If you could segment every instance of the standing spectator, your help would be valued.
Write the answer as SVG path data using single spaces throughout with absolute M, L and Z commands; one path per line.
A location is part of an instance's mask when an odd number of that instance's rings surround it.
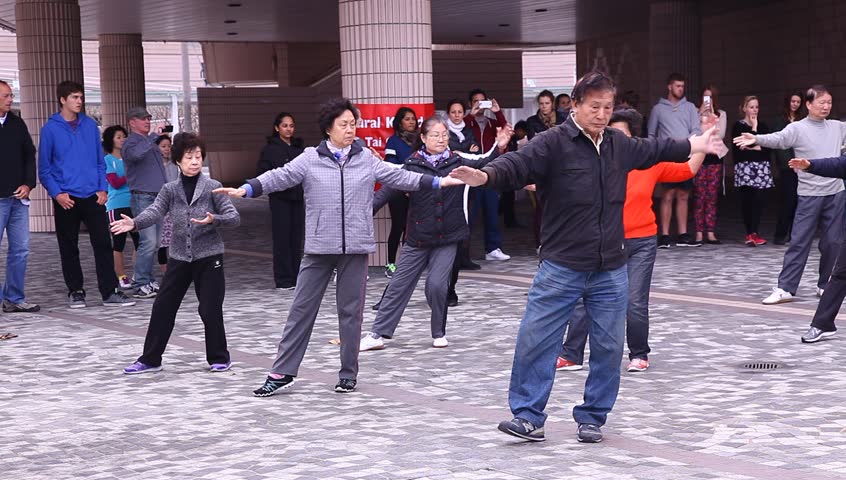
M 489 100 L 485 90 L 475 89 L 469 95 L 471 106 L 471 110 L 464 120 L 473 130 L 475 138 L 480 142 L 481 153 L 486 153 L 496 144 L 496 128 L 503 128 L 507 125 L 507 121 L 496 100 L 492 98 Z M 495 190 L 488 188 L 477 188 L 473 190 L 473 204 L 470 214 L 471 229 L 477 211 L 481 209 L 483 214 L 486 260 L 491 261 L 503 261 L 510 260 L 510 256 L 502 252 L 502 236 L 498 225 L 499 195 Z M 490 103 L 489 107 L 481 102 Z
M 499 157 L 479 171 L 463 165 L 449 174 L 472 185 L 486 185 L 503 189 L 521 188 L 534 180 L 540 197 L 545 204 L 539 269 L 530 288 L 525 312 L 517 336 L 509 392 L 509 405 L 515 418 L 499 424 L 500 431 L 531 441 L 544 441 L 545 409 L 553 386 L 556 360 L 568 321 L 577 302 L 583 300 L 591 321 L 590 330 L 591 367 L 585 387 L 583 404 L 573 408 L 573 416 L 578 426 L 578 440 L 594 444 L 602 440 L 601 428 L 616 400 L 619 387 L 627 302 L 628 281 L 624 243 L 623 209 L 628 171 L 650 167 L 662 160 L 684 162 L 691 153 L 711 153 L 719 141 L 710 129 L 703 135 L 678 140 L 664 139 L 635 140 L 614 129 L 607 128 L 613 108 L 615 87 L 612 80 L 602 73 L 590 72 L 580 79 L 573 91 L 574 111 L 564 125 L 538 137 L 522 149 Z
M 225 281 L 223 265 L 224 246 L 218 228 L 239 225 L 240 216 L 228 197 L 214 194 L 212 190 L 222 187 L 220 183 L 201 173 L 206 148 L 200 138 L 191 133 L 182 133 L 177 136 L 173 151 L 173 158 L 181 172 L 180 180 L 167 183 L 157 196 L 153 204 L 134 218 L 124 216 L 110 225 L 114 233 L 124 233 L 160 222 L 167 213 L 175 219 L 169 268 L 164 276 L 159 294 L 154 301 L 142 354 L 137 361 L 122 370 L 126 374 L 137 374 L 161 371 L 162 358 L 174 326 L 176 315 L 189 287 L 193 283 L 199 304 L 198 311 L 204 326 L 206 345 L 206 358 L 212 372 L 223 372 L 231 367 L 223 320 L 223 304 L 225 293 Z
M 791 234 L 791 242 L 784 256 L 783 266 L 778 278 L 778 285 L 762 303 L 774 304 L 792 301 L 796 293 L 810 253 L 813 238 L 819 227 L 820 237 L 818 247 L 821 253 L 816 293 L 820 298 L 829 280 L 843 234 L 844 208 L 846 201 L 842 179 L 821 177 L 805 171 L 798 171 L 798 203 Z M 808 116 L 802 120 L 791 123 L 781 131 L 764 135 L 756 135 L 746 131 L 732 140 L 736 146 L 749 148 L 757 145 L 772 149 L 784 149 L 793 148 L 797 157 L 808 159 L 838 157 L 846 136 L 846 122 L 827 120 L 832 108 L 832 96 L 824 85 L 814 85 L 805 92 L 804 99 Z
M 741 147 L 734 145 L 733 150 L 733 157 L 735 165 L 735 187 L 740 190 L 742 211 L 746 233 L 745 242 L 747 246 L 753 247 L 767 244 L 766 240 L 760 237 L 758 233 L 761 215 L 763 208 L 765 190 L 773 187 L 773 180 L 770 168 L 770 150 L 759 145 L 748 147 Z M 745 96 L 740 107 L 740 114 L 744 117 L 733 125 L 732 138 L 737 137 L 744 133 L 755 135 L 769 133 L 769 128 L 758 119 L 759 109 L 759 102 L 757 96 Z
M 710 154 L 706 156 L 703 164 L 694 177 L 694 211 L 695 243 L 722 244 L 715 236 L 717 216 L 717 205 L 719 189 L 723 178 L 723 157 L 728 153 L 728 148 L 723 145 L 722 151 L 715 154 Z M 718 132 L 722 140 L 725 136 L 727 125 L 727 113 L 720 108 L 719 93 L 715 85 L 707 85 L 702 92 L 702 103 L 700 107 L 700 117 L 716 117 Z
M 123 154 L 127 177 L 131 193 L 131 209 L 135 217 L 152 204 L 161 188 L 168 181 L 161 152 L 155 141 L 161 132 L 151 134 L 151 115 L 142 107 L 133 107 L 128 111 L 127 116 L 129 122 L 130 134 L 123 146 Z M 161 235 L 162 224 L 159 222 L 139 231 L 140 245 L 137 252 L 134 270 L 133 286 L 136 290 L 133 296 L 137 298 L 152 298 L 156 296 L 158 288 L 153 271 L 153 267 Z
M 788 166 L 788 162 L 795 156 L 792 148 L 788 149 L 774 149 L 775 162 L 779 172 L 779 178 L 781 182 L 781 199 L 774 239 L 775 245 L 783 245 L 790 241 L 792 228 L 798 199 L 797 193 L 798 179 L 797 173 Z M 772 130 L 776 132 L 780 131 L 788 125 L 802 119 L 802 95 L 798 93 L 792 93 L 785 96 L 782 112 L 771 123 Z
M 557 113 L 566 119 L 569 114 L 571 107 L 571 96 L 565 93 L 562 93 L 555 97 L 555 105 Z
M 668 139 L 683 139 L 699 133 L 699 115 L 696 107 L 685 98 L 685 77 L 678 73 L 671 73 L 667 80 L 667 97 L 659 100 L 650 113 L 648 124 L 648 138 Z M 662 194 L 660 207 L 661 233 L 658 243 L 658 248 L 671 248 L 670 232 L 675 200 L 675 214 L 678 236 L 676 244 L 680 246 L 686 246 L 693 247 L 700 246 L 687 232 L 687 228 L 689 201 L 689 193 L 693 187 L 693 179 L 684 182 L 668 183 L 663 184 L 664 190 Z
M 554 95 L 548 90 L 544 90 L 537 95 L 538 110 L 536 114 L 531 116 L 526 120 L 527 130 L 527 136 L 529 140 L 538 134 L 563 123 L 566 117 L 558 113 L 554 106 Z
M 406 107 L 400 107 L 396 113 L 392 125 L 394 133 L 387 141 L 385 152 L 385 160 L 397 165 L 403 165 L 405 161 L 413 152 L 412 147 L 419 137 L 417 116 L 413 109 Z M 406 196 L 400 195 L 395 197 L 388 203 L 391 219 L 391 227 L 388 238 L 387 252 L 388 260 L 384 273 L 386 277 L 391 279 L 396 270 L 396 257 L 401 241 L 404 240 L 409 201 Z
M 305 218 L 302 186 L 298 185 L 289 189 L 269 194 L 273 245 L 273 273 L 276 288 L 282 290 L 293 290 L 296 286 L 296 281 L 302 258 Z M 304 149 L 302 139 L 295 137 L 296 127 L 293 115 L 286 112 L 280 112 L 274 119 L 272 134 L 267 137 L 267 144 L 263 147 L 257 167 L 258 175 L 274 169 L 283 167 L 302 153 Z
M 110 223 L 119 219 L 124 215 L 131 216 L 130 203 L 130 191 L 126 181 L 126 175 L 121 153 L 122 147 L 127 137 L 127 132 L 121 125 L 109 126 L 103 133 L 102 138 L 103 149 L 105 153 L 106 177 L 108 184 L 108 199 L 106 203 L 106 208 Z M 126 275 L 124 252 L 127 238 L 126 232 L 119 234 L 112 234 L 112 245 L 115 269 L 119 284 L 119 288 L 126 290 L 131 289 L 132 283 Z M 139 238 L 137 232 L 129 232 L 136 252 L 139 245 Z
M 172 141 L 169 135 L 163 134 L 158 137 L 155 142 L 158 146 L 161 153 L 166 175 L 167 182 L 172 182 L 178 180 L 179 176 L 179 168 L 175 163 L 171 161 Z M 171 243 L 173 227 L 170 214 L 164 216 L 162 223 L 161 235 L 159 241 L 158 256 L 158 263 L 163 273 L 167 271 L 168 255 L 168 250 Z
M 83 113 L 83 85 L 70 81 L 63 81 L 57 87 L 57 97 L 62 109 L 50 117 L 41 130 L 38 152 L 38 170 L 41 181 L 53 201 L 55 227 L 64 279 L 67 287 L 70 308 L 83 308 L 87 306 L 83 274 L 79 257 L 78 241 L 80 224 L 85 222 L 94 254 L 98 285 L 104 306 L 126 306 L 135 305 L 118 288 L 118 280 L 114 270 L 114 261 L 105 204 L 107 200 L 106 166 L 97 123 Z
M 20 312 L 36 312 L 41 309 L 38 305 L 25 302 L 25 277 L 29 247 L 29 194 L 36 184 L 35 148 L 26 124 L 11 111 L 14 96 L 8 83 L 0 80 L 0 149 L 3 153 L 1 163 L 3 175 L 0 181 L 0 241 L 6 232 L 7 242 L 6 270 L 2 290 L 2 310 L 7 313 Z

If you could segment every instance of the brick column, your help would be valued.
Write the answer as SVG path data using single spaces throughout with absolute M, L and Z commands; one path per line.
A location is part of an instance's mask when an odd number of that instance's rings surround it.
M 339 0 L 342 93 L 355 103 L 372 104 L 388 103 L 403 103 L 416 104 L 433 102 L 431 21 L 431 0 L 398 0 L 387 2 L 380 0 Z M 374 220 L 377 251 L 370 259 L 370 266 L 384 265 L 387 261 L 387 239 L 390 228 L 390 219 L 388 209 L 383 207 Z
M 61 81 L 70 80 L 83 83 L 83 71 L 80 14 L 78 0 L 16 0 L 15 11 L 20 87 L 20 102 L 22 115 L 37 147 L 40 130 L 50 116 L 59 110 L 56 88 Z M 44 189 L 40 186 L 31 193 L 32 204 L 30 210 L 30 229 L 34 232 L 54 231 L 54 225 L 51 200 Z
M 698 14 L 698 2 L 694 0 L 655 0 L 650 3 L 649 45 L 649 70 L 650 74 L 649 103 L 653 103 L 660 97 L 666 97 L 666 77 L 673 72 L 678 72 L 686 76 L 686 96 L 692 102 L 698 97 L 701 86 L 701 20 Z
M 142 39 L 140 34 L 102 34 L 98 36 L 99 42 L 99 61 L 100 69 L 102 126 L 126 125 L 126 111 L 133 106 L 146 106 L 145 93 L 144 59 L 143 54 Z

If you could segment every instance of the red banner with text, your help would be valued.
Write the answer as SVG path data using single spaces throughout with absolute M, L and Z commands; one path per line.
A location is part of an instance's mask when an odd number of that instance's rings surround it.
M 418 117 L 418 126 L 424 119 L 433 115 L 435 111 L 434 104 L 355 104 L 360 111 L 361 117 L 355 134 L 369 147 L 373 148 L 384 156 L 386 142 L 394 133 L 392 125 L 398 109 L 402 107 L 410 107 Z

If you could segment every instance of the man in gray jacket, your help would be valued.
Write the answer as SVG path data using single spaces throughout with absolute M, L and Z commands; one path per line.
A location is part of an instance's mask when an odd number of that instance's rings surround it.
M 651 111 L 648 123 L 648 138 L 682 140 L 701 133 L 698 109 L 685 98 L 685 77 L 678 73 L 673 73 L 668 77 L 667 84 L 668 94 L 666 98 L 661 98 Z M 659 238 L 658 248 L 669 248 L 671 244 L 669 235 L 673 213 L 673 205 L 674 199 L 678 235 L 677 246 L 701 246 L 687 232 L 689 194 L 693 187 L 693 181 L 689 180 L 684 182 L 663 184 L 664 190 L 662 194 L 660 208 L 660 220 L 661 234 Z

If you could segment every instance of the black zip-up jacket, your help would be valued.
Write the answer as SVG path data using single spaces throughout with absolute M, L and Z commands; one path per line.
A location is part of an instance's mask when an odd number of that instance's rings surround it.
M 302 139 L 297 138 L 293 138 L 290 146 L 277 136 L 273 136 L 263 148 L 257 166 L 257 176 L 265 172 L 273 169 L 282 167 L 290 161 L 294 159 L 304 151 Z M 271 193 L 268 197 L 292 201 L 303 201 L 303 189 L 301 185 L 299 185 L 283 191 Z
M 526 119 L 527 129 L 527 137 L 530 141 L 537 135 L 549 129 L 548 128 L 545 123 L 541 120 L 539 112 Z M 563 124 L 568 116 L 565 116 L 556 110 L 555 114 L 556 118 L 555 122 L 555 126 Z
M 6 198 L 12 196 L 15 190 L 22 185 L 26 185 L 33 189 L 36 185 L 36 163 L 35 156 L 36 150 L 27 127 L 23 120 L 11 112 L 7 112 L 6 122 L 0 128 L 0 149 L 3 153 L 0 165 L 2 172 L 0 176 L 0 198 Z
M 691 147 L 687 140 L 629 138 L 616 129 L 605 128 L 598 151 L 593 141 L 577 127 L 572 118 L 568 118 L 564 124 L 541 133 L 520 150 L 502 155 L 482 169 L 488 176 L 487 186 L 503 191 L 519 189 L 534 180 L 543 209 L 540 258 L 581 272 L 613 270 L 625 264 L 623 216 L 628 171 L 636 169 L 646 169 L 661 161 L 687 161 Z
M 410 197 L 406 228 L 406 244 L 419 248 L 429 248 L 459 242 L 469 238 L 469 230 L 465 215 L 464 194 L 465 188 L 445 188 L 434 190 L 422 190 L 410 192 Z M 498 149 L 494 148 L 489 155 L 482 154 L 476 155 L 451 151 L 452 155 L 437 168 L 425 160 L 419 152 L 413 153 L 404 163 L 403 168 L 410 171 L 444 178 L 455 168 L 465 165 L 474 168 L 481 168 L 498 155 Z M 374 214 L 393 198 L 407 192 L 390 187 L 384 186 L 375 194 L 373 205 Z
M 479 146 L 479 142 L 476 141 L 473 130 L 470 126 L 466 126 L 462 129 L 462 133 L 464 136 L 464 141 L 460 141 L 458 136 L 453 132 L 449 130 L 449 149 L 453 152 L 482 153 L 480 152 L 470 152 L 471 145 L 475 145 Z

